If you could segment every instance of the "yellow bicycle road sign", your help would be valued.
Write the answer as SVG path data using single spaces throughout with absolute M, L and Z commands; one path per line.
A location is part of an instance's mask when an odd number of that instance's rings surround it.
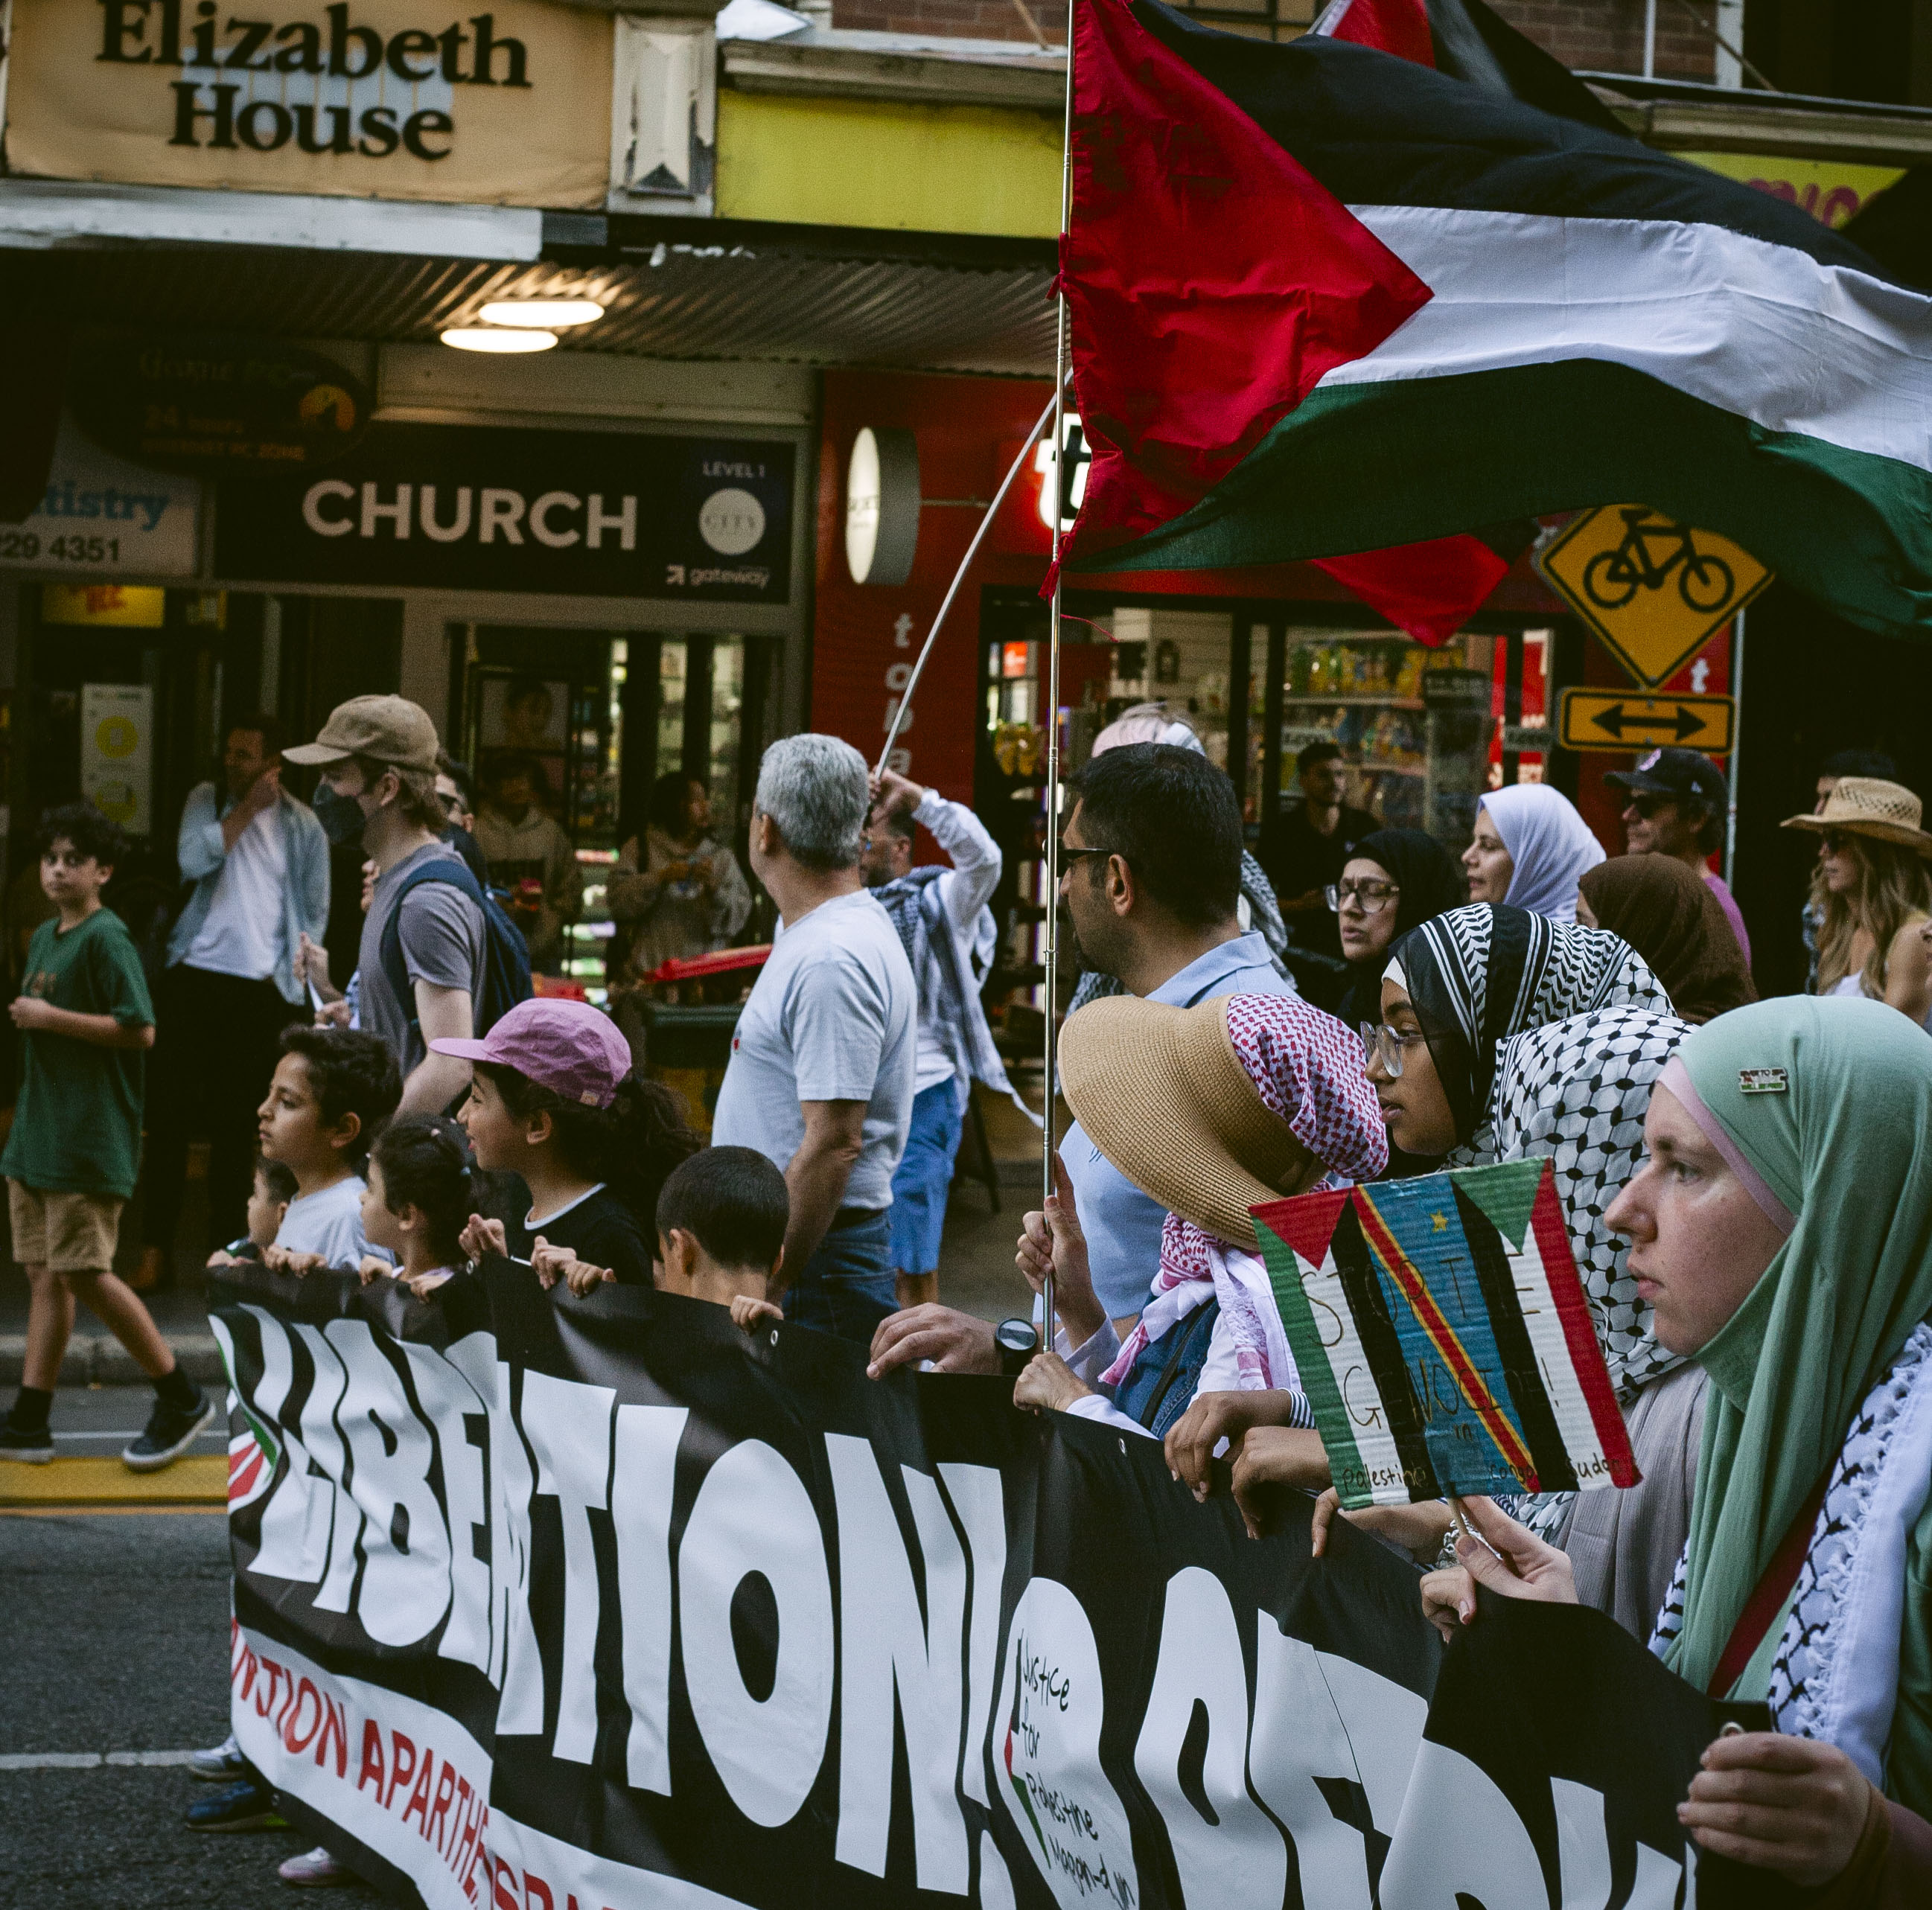
M 1648 696 L 1612 690 L 1572 688 L 1562 691 L 1559 704 L 1558 738 L 1562 748 L 1578 751 L 1634 751 L 1664 744 L 1689 748 L 1712 755 L 1725 755 L 1732 747 L 1736 700 L 1724 695 L 1678 695 Z
M 1572 521 L 1534 560 L 1545 580 L 1569 602 L 1639 682 L 1655 687 L 1682 667 L 1720 627 L 1772 581 L 1773 574 L 1741 546 L 1714 532 L 1686 526 L 1643 505 L 1612 505 L 1585 512 Z

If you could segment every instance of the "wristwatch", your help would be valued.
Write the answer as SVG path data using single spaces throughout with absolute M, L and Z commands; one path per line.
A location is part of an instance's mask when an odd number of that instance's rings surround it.
M 996 1327 L 994 1336 L 1002 1375 L 1016 1379 L 1040 1348 L 1040 1332 L 1030 1319 L 1016 1317 L 1001 1321 Z

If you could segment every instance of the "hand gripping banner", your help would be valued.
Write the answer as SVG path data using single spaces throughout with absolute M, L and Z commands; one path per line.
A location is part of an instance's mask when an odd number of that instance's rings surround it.
M 1312 1558 L 1306 1498 L 1287 1495 L 1269 1537 L 1251 1542 L 1225 1495 L 1198 1505 L 1169 1478 L 1160 1445 L 1084 1421 L 1016 1411 L 1003 1381 L 904 1375 L 871 1382 L 858 1349 L 790 1327 L 745 1336 L 715 1306 L 610 1286 L 581 1301 L 497 1260 L 420 1303 L 392 1284 L 234 1270 L 217 1278 L 212 1315 L 232 1377 L 233 1723 L 242 1746 L 297 1822 L 396 1900 L 448 1910 L 940 1909 L 1192 1910 L 1546 1910 L 1573 1903 L 1667 1910 L 1696 1901 L 1700 1874 L 1673 1810 L 1717 1725 L 1714 1709 L 1598 1613 L 1495 1600 L 1447 1654 L 1421 1617 L 1414 1567 L 1345 1522 Z

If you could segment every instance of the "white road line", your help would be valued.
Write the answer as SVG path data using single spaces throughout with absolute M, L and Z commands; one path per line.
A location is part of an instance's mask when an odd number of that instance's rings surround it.
M 104 1767 L 182 1767 L 189 1765 L 196 1753 L 193 1749 L 70 1753 L 0 1753 L 0 1772 L 63 1769 L 86 1769 Z
M 128 1441 L 138 1438 L 145 1429 L 131 1429 L 118 1431 L 102 1431 L 57 1432 L 52 1435 L 56 1442 L 91 1440 L 106 1441 Z M 220 1441 L 225 1443 L 229 1435 L 224 1428 L 206 1429 L 196 1435 L 196 1440 Z

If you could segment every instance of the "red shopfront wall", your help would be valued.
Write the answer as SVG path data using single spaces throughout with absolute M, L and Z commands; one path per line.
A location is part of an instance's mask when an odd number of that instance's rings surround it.
M 915 562 L 905 585 L 892 588 L 854 584 L 847 568 L 844 545 L 844 474 L 854 438 L 862 427 L 911 429 L 917 442 L 922 496 L 926 499 L 990 499 L 1051 394 L 1047 382 L 980 377 L 835 370 L 825 374 L 820 475 L 811 720 L 814 728 L 848 739 L 872 763 L 882 748 L 891 707 L 982 514 L 975 505 L 932 502 L 922 508 Z M 980 592 L 987 584 L 1037 586 L 1043 578 L 1049 534 L 1039 511 L 1042 478 L 1029 460 L 964 583 L 928 664 L 899 744 L 908 753 L 907 774 L 954 800 L 972 800 L 978 709 Z M 1124 594 L 1287 601 L 1352 601 L 1342 589 L 1310 565 L 1292 564 L 1226 572 L 1147 573 L 1078 579 L 1081 590 L 1118 589 Z

